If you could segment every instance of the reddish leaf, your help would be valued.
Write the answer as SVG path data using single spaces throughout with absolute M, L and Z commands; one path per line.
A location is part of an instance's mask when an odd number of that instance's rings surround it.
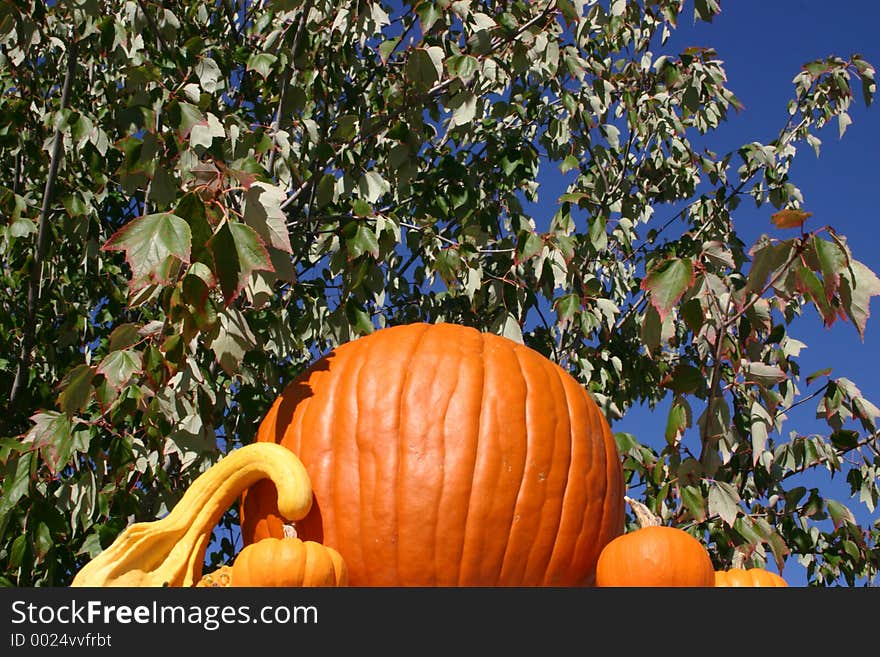
M 840 295 L 845 313 L 853 322 L 860 336 L 864 341 L 864 334 L 868 318 L 870 314 L 869 307 L 871 297 L 880 294 L 880 278 L 864 264 L 856 260 L 852 260 L 849 268 L 842 273 L 840 289 Z
M 23 438 L 24 442 L 33 444 L 34 448 L 39 450 L 42 457 L 52 473 L 56 474 L 68 461 L 73 449 L 72 425 L 69 418 L 65 414 L 52 411 L 38 412 L 30 418 L 35 423 Z
M 680 258 L 670 258 L 661 263 L 641 282 L 641 289 L 650 292 L 652 304 L 658 312 L 662 321 L 689 287 L 694 283 L 695 275 L 692 262 L 688 259 Z
M 813 212 L 807 212 L 795 209 L 785 209 L 774 213 L 771 217 L 771 221 L 776 227 L 781 229 L 788 228 L 798 228 L 802 226 L 807 218 L 812 216 Z

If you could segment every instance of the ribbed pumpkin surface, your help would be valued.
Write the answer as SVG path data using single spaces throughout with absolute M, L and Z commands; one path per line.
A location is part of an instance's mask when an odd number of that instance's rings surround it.
M 596 584 L 601 587 L 713 587 L 715 583 L 715 572 L 709 554 L 698 540 L 683 530 L 668 526 L 647 526 L 617 537 L 607 545 L 600 555 L 597 568 Z
M 250 587 L 328 587 L 343 586 L 347 584 L 347 571 L 344 563 L 338 553 L 321 544 L 310 541 L 303 541 L 298 538 L 266 538 L 244 547 L 236 557 L 232 567 L 232 580 L 235 586 Z
M 296 523 L 297 536 L 336 548 L 346 562 L 351 586 L 566 586 L 592 583 L 600 549 L 624 530 L 624 486 L 619 458 L 608 424 L 581 384 L 550 360 L 517 342 L 452 324 L 411 324 L 382 330 L 343 345 L 321 359 L 281 394 L 260 426 L 257 440 L 284 444 L 301 459 L 311 479 L 315 501 L 309 516 Z M 264 480 L 248 492 L 241 507 L 244 543 L 283 535 L 282 522 L 274 512 L 274 487 Z
M 734 568 L 726 571 L 715 571 L 715 587 L 788 587 L 787 583 L 782 577 L 775 573 L 760 568 L 738 569 Z

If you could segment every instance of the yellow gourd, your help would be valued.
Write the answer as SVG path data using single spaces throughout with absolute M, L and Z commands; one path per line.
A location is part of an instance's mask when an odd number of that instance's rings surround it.
M 313 497 L 310 479 L 298 457 L 289 449 L 273 443 L 258 443 L 242 447 L 231 452 L 195 480 L 175 507 L 161 520 L 133 524 L 123 531 L 110 546 L 85 565 L 75 576 L 71 587 L 152 586 L 190 587 L 199 582 L 205 553 L 213 528 L 241 493 L 261 479 L 269 478 L 277 489 L 278 508 L 287 520 L 296 521 L 306 516 L 311 508 Z

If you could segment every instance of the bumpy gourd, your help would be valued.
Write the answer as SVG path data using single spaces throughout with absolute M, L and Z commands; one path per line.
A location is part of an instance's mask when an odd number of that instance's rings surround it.
M 82 587 L 139 586 L 193 586 L 200 579 L 205 553 L 213 528 L 232 503 L 248 488 L 263 479 L 270 479 L 276 487 L 279 512 L 287 519 L 293 521 L 303 518 L 310 510 L 313 498 L 311 483 L 305 469 L 297 456 L 290 450 L 276 444 L 260 443 L 242 447 L 231 452 L 195 480 L 172 510 L 161 520 L 133 524 L 123 531 L 110 546 L 85 565 L 73 579 L 72 586 Z
M 195 585 L 195 587 L 218 588 L 230 587 L 232 579 L 232 566 L 228 565 L 224 565 L 219 567 L 215 570 L 202 576 Z

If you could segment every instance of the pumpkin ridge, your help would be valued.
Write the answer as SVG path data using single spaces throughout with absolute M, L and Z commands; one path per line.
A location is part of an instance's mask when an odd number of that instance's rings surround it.
M 344 446 L 356 445 L 356 426 L 357 416 L 351 413 L 348 403 L 356 402 L 356 396 L 350 395 L 348 388 L 355 379 L 351 372 L 358 365 L 356 356 L 340 345 L 326 355 L 329 371 L 334 373 L 320 390 L 322 394 L 320 406 L 313 410 L 307 407 L 301 409 L 301 420 L 293 435 L 291 449 L 301 449 L 302 438 L 313 432 L 326 437 L 319 448 L 330 452 L 336 457 L 329 466 L 320 468 L 313 477 L 313 487 L 320 485 L 322 497 L 318 502 L 323 512 L 320 521 L 324 544 L 335 546 L 349 533 L 345 526 L 346 513 L 339 513 L 336 500 L 345 499 L 345 491 L 340 490 L 341 486 L 350 487 L 354 492 L 355 499 L 351 504 L 359 510 L 362 502 L 361 485 L 363 478 L 359 458 L 357 467 L 348 476 L 357 480 L 353 486 L 338 475 L 338 459 L 347 457 Z M 362 544 L 354 540 L 351 544 L 357 550 L 357 554 L 347 553 L 346 560 L 352 563 L 363 563 Z M 350 428 L 355 441 L 346 440 Z M 329 527 L 324 514 L 328 514 L 333 520 Z M 314 540 L 313 536 L 305 535 L 302 540 Z M 321 382 L 317 380 L 314 385 L 320 386 Z M 313 456 L 303 453 L 304 458 Z M 313 462 L 313 468 L 319 466 Z M 358 527 L 358 535 L 362 528 Z M 330 530 L 329 536 L 325 528 Z
M 554 387 L 555 372 L 547 365 L 553 365 L 549 360 L 536 359 L 533 350 L 523 345 L 515 345 L 512 350 L 519 364 L 519 368 L 525 387 L 524 424 L 526 428 L 523 470 L 515 505 L 515 517 L 530 506 L 539 508 L 532 525 L 523 529 L 527 545 L 518 576 L 512 581 L 533 581 L 534 562 L 540 563 L 552 557 L 561 514 L 547 514 L 548 493 L 555 494 L 554 481 L 546 478 L 555 471 L 557 454 L 564 440 L 560 440 L 560 426 L 559 399 L 555 393 L 549 394 L 549 404 L 553 413 L 552 419 L 542 416 L 538 409 L 546 404 L 548 400 L 539 397 Z M 554 539 L 548 544 L 542 544 L 538 537 L 546 535 L 547 530 Z M 518 537 L 512 530 L 508 549 Z M 534 477 L 526 476 L 530 469 L 534 472 Z M 542 470 L 546 470 L 544 479 L 539 478 Z M 561 513 L 562 503 L 561 498 L 558 505 Z M 510 582 L 510 577 L 505 575 L 503 579 Z M 537 504 L 528 502 L 537 498 Z M 553 426 L 543 426 L 551 422 Z
M 573 396 L 569 380 L 564 376 L 566 372 L 557 365 L 555 372 L 563 392 L 566 408 L 566 422 L 569 438 L 569 461 L 559 526 L 555 539 L 557 543 L 565 536 L 569 554 L 552 555 L 545 573 L 543 584 L 548 585 L 554 583 L 551 579 L 559 572 L 566 572 L 565 565 L 574 562 L 583 549 L 584 536 L 587 522 L 594 526 L 592 499 L 585 492 L 581 478 L 577 476 L 580 461 L 588 462 L 588 468 L 583 474 L 583 480 L 592 480 L 594 466 L 590 441 L 578 440 L 581 436 L 577 429 L 579 414 L 584 414 L 583 420 L 589 425 L 589 434 L 596 435 L 594 418 L 590 408 L 584 404 L 580 395 Z M 582 504 L 574 504 L 569 501 L 573 495 L 582 499 Z M 571 517 L 572 509 L 582 509 L 577 518 Z M 588 538 L 595 542 L 601 535 L 601 531 L 597 536 Z M 576 536 L 575 541 L 569 540 L 567 536 Z M 566 530 L 566 526 L 571 526 L 571 531 Z M 566 516 L 565 509 L 569 510 Z M 560 561 L 563 567 L 559 566 Z
M 394 470 L 394 487 L 400 490 L 402 478 L 401 468 L 406 458 L 406 447 L 403 434 L 407 427 L 410 410 L 406 402 L 412 387 L 413 375 L 416 369 L 413 365 L 422 351 L 431 328 L 431 324 L 420 324 L 418 334 L 412 342 L 412 346 L 407 355 L 401 358 L 402 362 L 409 365 L 403 368 L 403 375 L 398 392 L 394 394 L 397 422 L 396 432 L 398 437 Z M 392 525 L 397 539 L 393 545 L 394 562 L 393 567 L 393 576 L 397 580 L 400 570 L 400 546 L 399 542 L 401 530 L 401 507 L 405 502 L 405 496 L 395 495 L 394 513 Z M 414 409 L 418 414 L 419 408 Z
M 443 526 L 441 522 L 441 509 L 455 508 L 455 505 L 444 504 L 443 500 L 448 498 L 454 491 L 450 492 L 450 486 L 446 479 L 447 473 L 446 464 L 450 459 L 450 437 L 455 438 L 458 427 L 449 427 L 450 412 L 460 404 L 461 394 L 466 377 L 460 374 L 466 368 L 466 364 L 471 357 L 463 343 L 459 341 L 449 341 L 456 347 L 457 367 L 450 367 L 451 370 L 460 373 L 456 376 L 446 399 L 446 404 L 441 415 L 443 421 L 439 433 L 440 445 L 438 451 L 442 453 L 443 457 L 439 465 L 440 470 L 439 474 L 440 492 L 437 499 L 436 520 L 434 524 L 434 538 L 432 548 L 432 585 L 444 584 L 438 579 L 437 566 L 438 556 L 436 546 L 441 546 L 444 550 L 448 548 L 449 541 L 443 533 Z M 461 565 L 464 543 L 457 544 L 457 557 L 454 562 Z M 460 576 L 460 568 L 456 574 L 456 582 Z M 445 562 L 446 556 L 445 551 L 442 555 Z
M 510 570 L 516 566 L 510 564 L 511 547 L 518 547 L 519 540 L 515 527 L 528 481 L 527 475 L 531 451 L 531 425 L 529 421 L 529 405 L 530 394 L 529 379 L 524 370 L 523 361 L 516 348 L 504 349 L 509 352 L 511 359 L 516 362 L 516 371 L 521 392 L 522 403 L 517 405 L 522 411 L 522 417 L 511 418 L 509 424 L 518 428 L 523 426 L 523 451 L 521 463 L 517 475 L 518 483 L 516 493 L 512 496 L 511 505 L 506 532 L 509 538 L 504 547 L 496 576 L 496 582 L 502 584 L 508 581 Z M 535 546 L 535 540 L 528 542 L 528 548 L 525 555 L 521 559 L 520 573 L 527 572 L 529 557 Z M 508 387 L 513 388 L 512 381 Z M 505 431 L 503 425 L 500 431 Z
M 455 585 L 460 587 L 463 583 L 465 559 L 465 547 L 468 542 L 470 522 L 475 497 L 473 494 L 477 470 L 476 466 L 479 449 L 481 430 L 479 424 L 475 429 L 475 436 L 465 436 L 465 443 L 470 446 L 469 453 L 471 466 L 466 495 L 465 509 L 460 522 L 463 530 L 458 533 L 460 540 L 458 548 L 459 557 L 457 561 Z M 486 391 L 487 381 L 485 346 L 485 335 L 479 332 L 473 343 L 475 348 L 469 358 L 465 353 L 464 361 L 473 363 L 479 375 L 479 398 L 474 404 L 481 418 L 487 395 Z M 467 395 L 465 395 L 462 403 L 466 402 Z M 474 387 L 477 388 L 476 381 Z
M 575 445 L 574 444 L 575 434 L 572 420 L 573 416 L 572 401 L 569 395 L 564 376 L 564 370 L 552 361 L 548 361 L 549 365 L 544 366 L 553 374 L 549 378 L 562 391 L 562 395 L 555 394 L 555 403 L 560 405 L 563 399 L 565 404 L 564 412 L 560 409 L 557 425 L 561 424 L 562 428 L 556 430 L 568 438 L 563 441 L 565 449 L 565 456 L 567 460 L 565 481 L 562 486 L 562 492 L 553 535 L 553 542 L 549 554 L 542 583 L 549 584 L 548 578 L 556 569 L 557 560 L 563 563 L 571 560 L 572 555 L 560 554 L 560 539 L 563 535 L 562 529 L 565 521 L 565 511 L 570 493 L 572 481 L 575 481 L 573 474 Z M 550 468 L 551 473 L 557 470 L 557 465 L 553 461 Z

